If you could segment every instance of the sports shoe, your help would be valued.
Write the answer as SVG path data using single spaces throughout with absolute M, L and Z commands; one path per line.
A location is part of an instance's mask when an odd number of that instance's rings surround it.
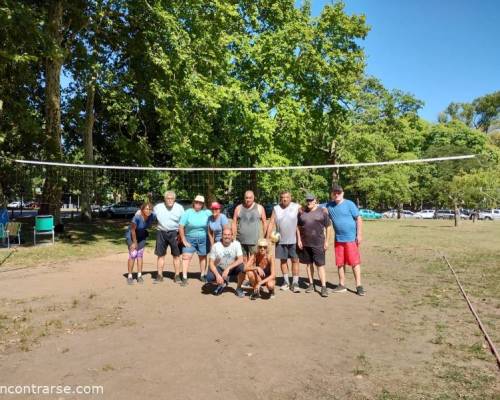
M 225 282 L 224 284 L 220 285 L 219 285 L 214 289 L 213 294 L 217 296 L 221 294 L 223 292 L 227 285 Z
M 250 296 L 250 300 L 255 300 L 259 298 L 260 296 L 260 291 L 256 291 L 258 292 L 252 292 L 252 294 Z
M 142 276 L 141 276 L 137 278 L 137 283 L 142 284 L 144 283 L 144 280 Z
M 163 275 L 157 275 L 157 276 L 153 282 L 153 283 L 157 284 L 163 282 Z
M 132 277 L 128 277 L 127 280 L 127 284 L 132 285 L 134 284 L 134 281 Z
M 241 288 L 237 288 L 235 294 L 237 297 L 241 298 L 245 297 L 245 293 L 243 289 Z
M 275 293 L 274 289 L 270 291 L 269 290 L 269 295 L 270 297 L 268 298 L 273 299 L 275 298 Z
M 203 283 L 207 283 L 207 280 L 206 275 L 201 275 L 200 277 L 200 281 Z
M 188 286 L 188 279 L 183 278 L 181 281 L 180 286 L 184 287 Z
M 174 283 L 179 284 L 183 281 L 182 280 L 179 274 L 176 274 L 174 277 Z
M 321 291 L 321 296 L 324 297 L 328 297 L 329 294 L 328 289 L 326 286 L 322 286 Z
M 362 286 L 358 286 L 357 285 L 356 290 L 357 295 L 361 296 L 365 296 L 365 291 L 363 287 Z
M 280 290 L 285 291 L 289 290 L 289 284 L 286 282 L 284 282 L 280 288 Z
M 337 285 L 338 286 L 331 291 L 334 293 L 340 293 L 347 292 L 347 288 L 343 285 L 339 285 L 341 284 Z
M 294 293 L 300 293 L 300 291 L 299 284 L 297 283 L 292 283 L 291 287 L 290 285 L 290 290 Z
M 250 281 L 248 280 L 244 280 L 242 283 L 242 287 L 250 287 Z
M 315 288 L 314 287 L 314 283 L 309 283 L 308 287 L 306 288 L 305 292 L 308 293 L 314 292 Z

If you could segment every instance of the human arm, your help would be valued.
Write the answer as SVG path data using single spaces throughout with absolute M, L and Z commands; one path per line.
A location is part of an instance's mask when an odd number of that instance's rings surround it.
M 297 247 L 301 250 L 303 249 L 303 246 L 301 238 L 300 230 L 298 226 L 297 225 L 296 232 Z
M 224 280 L 222 276 L 217 269 L 215 264 L 215 260 L 213 258 L 209 257 L 209 267 L 212 272 L 216 278 L 216 281 L 218 285 L 222 285 L 224 282 Z
M 135 250 L 137 247 L 137 237 L 136 232 L 137 226 L 135 222 L 131 222 L 130 227 L 130 233 L 132 244 L 129 246 L 130 250 Z
M 239 214 L 241 207 L 241 205 L 238 205 L 235 209 L 232 220 L 232 228 L 233 238 L 236 238 L 237 234 L 237 222 Z
M 268 282 L 275 279 L 276 275 L 275 268 L 275 262 L 274 258 L 270 258 L 269 260 L 270 274 L 269 276 L 262 280 L 258 282 L 256 286 L 255 291 L 258 291 L 262 285 L 264 285 Z
M 361 216 L 358 215 L 357 219 L 356 220 L 357 235 L 356 240 L 358 246 L 360 245 L 363 239 L 362 232 L 362 220 Z
M 324 229 L 325 237 L 324 248 L 325 252 L 328 249 L 329 243 L 331 239 L 332 233 L 332 226 L 328 212 L 325 208 L 324 210 Z
M 212 248 L 213 244 L 214 246 L 215 237 L 214 233 L 211 228 L 209 224 L 208 229 L 208 237 Z
M 224 269 L 222 276 L 224 280 L 227 280 L 229 273 L 232 269 L 238 266 L 243 263 L 243 257 L 244 256 L 240 255 L 230 264 Z
M 267 232 L 267 220 L 264 207 L 260 205 L 259 205 L 261 221 L 262 221 L 263 236 L 265 237 Z
M 267 231 L 266 238 L 269 239 L 273 230 L 275 226 L 275 214 L 274 210 L 273 210 L 269 223 L 267 227 Z
M 187 240 L 185 236 L 185 229 L 184 225 L 179 225 L 179 235 L 184 246 L 187 247 L 191 247 L 191 245 Z

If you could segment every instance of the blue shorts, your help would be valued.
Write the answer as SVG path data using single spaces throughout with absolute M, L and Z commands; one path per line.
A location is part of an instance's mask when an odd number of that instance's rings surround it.
M 191 246 L 192 247 L 183 247 L 182 249 L 182 253 L 185 254 L 192 254 L 196 253 L 200 256 L 206 256 L 208 250 L 207 237 L 203 237 L 197 238 L 186 236 L 186 239 Z

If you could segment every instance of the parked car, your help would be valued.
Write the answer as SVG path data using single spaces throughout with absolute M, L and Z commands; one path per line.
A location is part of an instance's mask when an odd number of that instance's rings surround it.
M 422 210 L 418 212 L 415 213 L 416 218 L 423 219 L 433 219 L 434 217 L 435 211 L 430 209 L 425 209 L 427 210 Z
M 455 216 L 455 214 L 453 210 L 449 209 L 438 209 L 440 210 L 436 210 L 434 217 L 434 218 L 439 219 L 453 219 Z
M 8 204 L 7 203 L 7 208 L 13 208 L 15 209 L 23 207 L 24 209 L 26 206 L 26 204 L 24 202 L 20 201 L 14 201 Z
M 482 220 L 500 220 L 500 209 L 490 209 L 488 210 L 481 210 L 479 213 L 479 219 Z
M 382 214 L 369 209 L 361 209 L 359 210 L 361 218 L 364 220 L 374 220 L 382 218 Z
M 133 216 L 140 207 L 141 203 L 134 201 L 125 201 L 101 207 L 100 214 L 108 218 L 119 217 L 129 217 Z
M 400 213 L 401 218 L 418 218 L 415 213 L 409 210 L 401 210 Z M 389 210 L 383 213 L 383 217 L 388 218 L 397 218 L 398 214 L 398 210 Z

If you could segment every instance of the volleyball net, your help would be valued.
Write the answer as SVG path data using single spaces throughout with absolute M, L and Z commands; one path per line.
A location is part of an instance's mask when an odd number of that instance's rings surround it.
M 322 201 L 326 201 L 332 184 L 339 182 L 349 188 L 351 183 L 360 177 L 373 176 L 386 176 L 403 168 L 418 168 L 430 163 L 447 162 L 460 162 L 476 157 L 473 155 L 456 156 L 407 160 L 396 160 L 366 163 L 245 168 L 172 168 L 90 165 L 24 160 L 3 160 L 0 183 L 4 196 L 11 200 L 21 200 L 41 203 L 46 192 L 57 188 L 57 197 L 63 205 L 79 208 L 82 194 L 86 196 L 87 202 L 94 205 L 101 205 L 123 201 L 160 200 L 167 189 L 175 191 L 178 199 L 189 201 L 199 194 L 203 194 L 208 201 L 218 201 L 224 203 L 235 203 L 241 200 L 246 190 L 253 190 L 260 202 L 277 202 L 280 191 L 289 190 L 296 201 L 301 201 L 307 193 L 313 193 Z

